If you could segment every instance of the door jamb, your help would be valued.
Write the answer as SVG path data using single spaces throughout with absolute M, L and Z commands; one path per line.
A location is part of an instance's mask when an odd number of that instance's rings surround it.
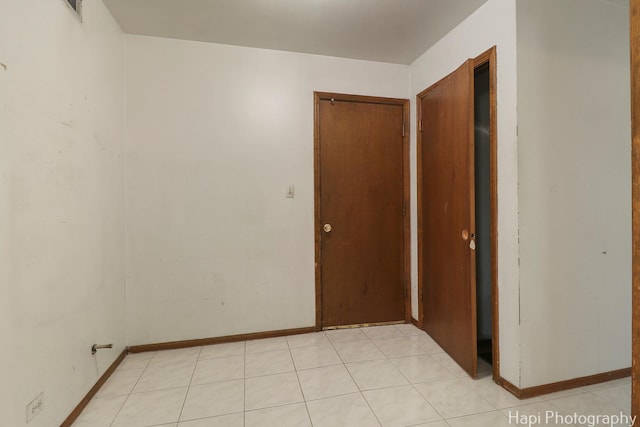
M 500 379 L 499 330 L 498 261 L 498 242 L 497 238 L 498 204 L 497 181 L 497 91 L 496 46 L 493 47 L 474 58 L 474 69 L 489 63 L 490 85 L 490 160 L 491 236 L 492 312 L 492 366 L 493 380 Z M 417 237 L 418 257 L 418 327 L 424 330 L 423 293 L 424 273 L 420 261 L 423 249 L 421 224 L 423 219 L 421 182 L 423 173 L 422 166 L 422 131 L 421 127 L 422 113 L 421 98 L 434 86 L 430 86 L 416 96 L 417 112 L 417 205 L 418 235 Z
M 411 323 L 411 290 L 410 273 L 411 269 L 410 242 L 410 159 L 409 155 L 410 125 L 410 103 L 408 99 L 390 98 L 323 92 L 315 91 L 314 96 L 314 218 L 315 272 L 316 330 L 321 331 L 323 326 L 322 321 L 322 287 L 321 268 L 322 264 L 321 251 L 321 215 L 320 196 L 321 192 L 320 183 L 320 145 L 319 104 L 321 100 L 338 100 L 344 102 L 351 102 L 398 105 L 403 107 L 403 190 L 404 210 L 403 225 L 404 249 L 403 278 L 405 314 L 404 319 L 406 323 Z
M 640 416 L 640 85 L 638 81 L 640 74 L 640 0 L 631 0 L 629 9 L 630 21 L 631 105 L 632 129 L 632 219 L 633 226 L 632 235 L 632 245 L 633 249 L 632 256 L 633 275 L 632 282 L 632 351 L 632 406 L 631 410 L 632 416 Z

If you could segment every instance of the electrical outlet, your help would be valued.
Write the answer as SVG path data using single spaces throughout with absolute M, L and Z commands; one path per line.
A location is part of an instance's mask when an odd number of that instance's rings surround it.
M 27 424 L 44 409 L 44 393 L 40 393 L 37 397 L 28 404 L 26 408 L 26 418 Z

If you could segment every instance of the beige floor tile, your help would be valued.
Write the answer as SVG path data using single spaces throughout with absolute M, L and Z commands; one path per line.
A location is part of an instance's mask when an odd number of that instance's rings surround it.
M 299 371 L 298 374 L 306 402 L 313 400 L 356 392 L 359 390 L 344 365 L 332 366 Z
M 253 340 L 247 341 L 245 349 L 246 354 L 251 354 L 256 353 L 273 351 L 282 350 L 288 350 L 289 348 L 286 337 L 276 337 L 272 338 Z
M 359 393 L 354 393 L 335 397 L 317 400 L 308 403 L 308 408 L 314 427 L 379 427 L 380 424 L 363 396 Z
M 302 370 L 333 365 L 342 364 L 342 360 L 331 345 L 320 345 L 318 346 L 310 346 L 306 347 L 292 348 L 291 352 L 296 370 Z
M 245 379 L 246 395 L 245 409 L 247 411 L 302 402 L 304 401 L 298 378 L 295 372 L 251 378 Z
M 188 421 L 180 422 L 177 427 L 244 427 L 244 413 L 239 413 L 237 414 L 225 415 Z
M 294 404 L 252 411 L 247 412 L 245 416 L 245 427 L 311 427 L 311 424 L 305 403 Z
M 334 343 L 335 348 L 344 363 L 370 360 L 385 359 L 384 355 L 372 341 L 368 340 L 366 341 L 346 342 Z
M 324 332 L 328 339 L 333 343 L 341 343 L 346 342 L 348 343 L 360 341 L 370 341 L 369 337 L 359 328 L 353 328 L 351 329 L 343 329 L 329 330 Z
M 150 362 L 147 368 L 156 368 L 169 367 L 175 364 L 180 364 L 188 362 L 197 362 L 200 353 L 201 347 L 189 347 L 189 348 L 161 351 L 156 352 Z
M 201 418 L 214 417 L 220 415 L 232 414 L 244 411 L 244 380 L 229 381 L 202 385 L 190 386 L 179 421 L 191 420 Z
M 128 427 L 151 426 L 177 422 L 187 393 L 187 388 L 181 388 L 177 389 L 163 390 L 129 395 L 113 423 L 111 427 Z
M 245 349 L 245 342 L 236 342 L 232 343 L 225 343 L 207 346 L 203 346 L 199 356 L 199 360 L 209 359 L 216 358 L 225 357 L 240 356 L 244 355 Z
M 378 339 L 391 338 L 400 337 L 404 336 L 402 332 L 394 325 L 387 325 L 383 326 L 378 326 L 372 327 L 362 328 L 362 330 L 371 340 Z
M 451 427 L 509 427 L 513 426 L 513 423 L 509 423 L 509 420 L 500 411 L 498 411 L 476 414 L 458 418 L 448 419 L 447 421 Z
M 294 335 L 286 337 L 290 349 L 304 347 L 330 345 L 331 344 L 324 332 L 318 332 L 316 333 L 302 334 L 298 335 Z
M 140 353 L 128 354 L 119 366 L 118 365 L 117 371 L 128 369 L 145 369 L 155 354 L 155 352 L 146 352 Z
M 438 412 L 446 419 L 453 417 L 458 417 L 478 413 L 497 410 L 473 390 L 464 379 L 460 380 L 454 380 L 438 381 L 416 384 L 415 387 Z
M 244 378 L 244 356 L 239 356 L 225 357 L 200 360 L 196 365 L 190 385 L 197 385 L 231 380 Z
M 121 408 L 128 396 L 115 396 L 113 397 L 106 397 L 98 399 L 92 399 L 73 425 L 75 427 L 109 427 Z
M 402 334 L 406 336 L 419 335 L 426 335 L 426 333 L 414 325 L 409 323 L 410 324 L 406 324 L 394 325 Z
M 390 361 L 410 382 L 415 383 L 427 382 L 431 381 L 455 378 L 455 375 L 430 355 L 423 355 L 421 356 L 414 356 L 390 359 Z
M 248 354 L 245 357 L 245 377 L 251 377 L 268 375 L 296 371 L 288 348 L 284 350 L 272 351 Z
M 382 352 L 388 358 L 422 355 L 427 353 L 417 344 L 408 337 L 403 337 L 379 339 L 374 339 L 373 342 Z
M 404 376 L 387 359 L 361 362 L 348 363 L 346 366 L 353 379 L 354 379 L 360 390 L 365 390 L 390 387 L 404 385 L 408 383 Z
M 144 370 L 143 368 L 137 368 L 133 369 L 116 370 L 107 381 L 100 389 L 96 395 L 96 397 L 101 397 L 125 395 L 129 394 L 140 378 Z
M 405 386 L 366 391 L 363 394 L 383 427 L 400 427 L 411 426 L 422 423 L 441 420 L 440 416 L 436 411 L 411 385 Z
M 133 393 L 137 393 L 158 390 L 176 388 L 189 386 L 196 364 L 194 360 L 193 362 L 176 362 L 167 367 L 150 364 L 141 377 L 133 389 Z

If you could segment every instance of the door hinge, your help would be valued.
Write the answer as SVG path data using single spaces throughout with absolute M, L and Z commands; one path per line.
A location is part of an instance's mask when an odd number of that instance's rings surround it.
M 423 123 L 422 118 L 419 122 L 419 131 L 422 132 L 423 132 Z
M 408 296 L 407 286 L 408 282 L 405 281 L 404 288 L 404 297 L 407 298 Z
M 402 127 L 402 136 L 405 137 L 405 125 L 403 122 Z
M 402 213 L 403 217 L 406 217 L 406 203 L 403 203 Z

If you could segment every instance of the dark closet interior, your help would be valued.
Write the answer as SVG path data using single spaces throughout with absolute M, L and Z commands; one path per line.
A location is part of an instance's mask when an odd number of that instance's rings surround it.
M 489 62 L 475 69 L 474 78 L 474 112 L 475 144 L 475 204 L 476 226 L 476 288 L 477 322 L 478 357 L 492 364 L 492 308 L 491 233 L 491 172 L 490 163 L 491 159 L 490 116 L 490 77 Z

